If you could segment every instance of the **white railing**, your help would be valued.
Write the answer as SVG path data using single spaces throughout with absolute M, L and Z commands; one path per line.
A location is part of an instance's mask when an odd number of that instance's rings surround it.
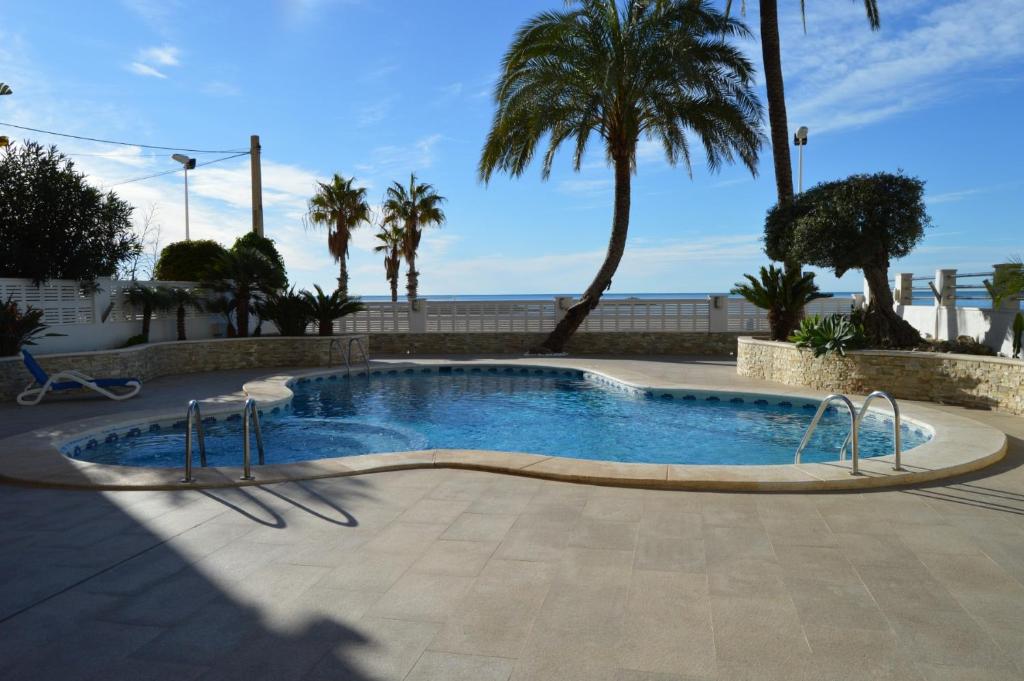
M 673 299 L 608 299 L 604 300 L 588 315 L 580 329 L 583 332 L 605 331 L 612 332 L 633 332 L 637 331 L 660 332 L 708 332 L 711 328 L 710 310 L 711 306 L 709 300 Z
M 335 321 L 334 330 L 338 333 L 383 333 L 410 332 L 409 304 L 405 302 L 391 303 L 370 302 L 366 304 L 366 310 Z
M 460 301 L 432 302 L 422 301 L 418 304 L 425 308 L 425 332 L 465 332 L 472 333 L 495 332 L 544 332 L 553 329 L 558 320 L 556 302 L 552 300 L 525 300 L 521 301 Z
M 29 307 L 43 311 L 43 322 L 49 325 L 66 324 L 88 324 L 94 321 L 93 295 L 83 291 L 78 282 L 60 280 L 48 282 L 37 287 L 30 280 L 18 279 L 0 279 L 0 302 L 5 302 L 10 298 L 23 310 Z

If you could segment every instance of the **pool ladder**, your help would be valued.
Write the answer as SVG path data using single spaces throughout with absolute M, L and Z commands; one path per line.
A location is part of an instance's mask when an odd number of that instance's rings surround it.
M 347 376 L 351 376 L 351 357 L 352 345 L 356 344 L 360 351 L 364 362 L 366 376 L 369 377 L 370 373 L 369 358 L 365 348 L 360 337 L 356 336 L 352 336 L 347 339 L 347 345 L 345 353 L 342 356 L 345 362 Z M 333 365 L 334 352 L 336 347 L 340 348 L 345 339 L 341 338 L 333 340 L 329 349 L 329 364 Z
M 250 481 L 256 478 L 252 475 L 250 431 L 254 431 L 257 445 L 259 465 L 265 465 L 265 451 L 260 424 L 259 413 L 256 402 L 253 398 L 247 398 L 244 404 L 242 417 L 243 425 L 243 474 L 240 479 Z M 184 476 L 181 480 L 182 483 L 192 483 L 195 479 L 192 474 L 193 462 L 193 429 L 197 433 L 201 467 L 206 467 L 207 463 L 204 432 L 200 406 L 198 400 L 191 400 L 188 404 L 186 415 L 186 432 L 184 454 Z
M 859 475 L 859 428 L 871 402 L 877 398 L 882 398 L 889 402 L 893 410 L 894 442 L 894 463 L 893 470 L 902 471 L 901 458 L 901 420 L 899 407 L 895 397 L 884 391 L 874 391 L 867 396 L 858 412 L 850 399 L 844 395 L 832 394 L 822 400 L 795 454 L 795 464 L 801 463 L 801 454 L 809 442 L 823 414 L 833 401 L 841 401 L 850 413 L 850 432 L 845 439 L 840 451 L 840 461 L 844 460 L 848 446 L 851 453 L 851 475 Z

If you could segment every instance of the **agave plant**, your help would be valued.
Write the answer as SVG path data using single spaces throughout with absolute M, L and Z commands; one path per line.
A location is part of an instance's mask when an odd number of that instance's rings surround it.
M 36 339 L 45 336 L 58 336 L 63 334 L 49 333 L 42 333 L 48 326 L 42 322 L 43 311 L 27 306 L 23 312 L 19 310 L 18 304 L 13 301 L 13 297 L 9 296 L 7 300 L 0 306 L 0 356 L 10 356 L 17 355 L 23 346 L 34 345 Z
M 802 319 L 800 325 L 790 339 L 797 347 L 811 349 L 816 357 L 836 353 L 845 357 L 846 351 L 863 347 L 867 343 L 864 327 L 849 315 L 833 314 L 823 318 L 813 315 Z
M 257 311 L 260 316 L 273 322 L 282 336 L 304 336 L 308 326 L 313 319 L 312 311 L 305 297 L 305 292 L 296 292 L 293 286 L 291 289 L 266 293 L 262 299 L 256 302 Z
M 830 294 L 822 294 L 814 282 L 814 273 L 802 273 L 795 269 L 785 270 L 772 265 L 768 267 L 761 267 L 758 279 L 749 274 L 743 275 L 749 283 L 737 283 L 730 293 L 740 295 L 755 306 L 767 310 L 772 340 L 785 341 L 796 326 L 807 303 L 819 298 L 830 297 Z
M 140 335 L 136 338 L 141 342 L 149 342 L 152 316 L 156 312 L 167 311 L 173 308 L 174 304 L 168 289 L 160 287 L 146 286 L 136 283 L 131 288 L 127 289 L 126 294 L 129 303 L 133 308 L 141 309 L 142 315 L 142 326 Z
M 312 317 L 316 321 L 319 336 L 328 336 L 332 335 L 334 320 L 367 309 L 358 298 L 351 298 L 345 295 L 339 289 L 327 296 L 319 285 L 314 285 L 316 294 L 303 290 L 301 294 Z

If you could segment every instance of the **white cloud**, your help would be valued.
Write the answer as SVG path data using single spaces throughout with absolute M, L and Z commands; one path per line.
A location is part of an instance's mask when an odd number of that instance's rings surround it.
M 1019 11 L 1019 0 L 996 0 L 985 3 L 961 0 L 938 6 L 921 2 L 885 5 L 880 32 L 870 32 L 861 7 L 855 3 L 808 3 L 808 35 L 803 35 L 798 21 L 785 24 L 782 31 L 783 57 L 791 124 L 805 124 L 818 133 L 871 124 L 961 95 L 972 83 L 958 76 L 1018 62 L 1024 57 L 1024 12 Z
M 179 58 L 180 50 L 173 46 L 165 45 L 161 46 L 148 48 L 140 51 L 138 59 L 143 62 L 165 66 L 178 66 L 180 63 Z
M 205 83 L 202 87 L 202 92 L 210 96 L 223 97 L 233 97 L 241 94 L 241 89 L 235 84 L 224 81 L 216 80 Z
M 131 72 L 141 76 L 154 77 L 161 79 L 167 79 L 166 75 L 149 65 L 138 62 L 132 62 L 127 68 Z
M 391 96 L 383 97 L 360 107 L 356 113 L 356 122 L 359 127 L 368 127 L 380 122 L 386 118 L 399 98 L 396 94 Z
M 434 162 L 436 155 L 436 147 L 442 138 L 442 134 L 436 133 L 422 138 L 407 146 L 399 145 L 387 145 L 376 147 L 369 152 L 369 162 L 356 165 L 356 169 L 361 173 L 373 176 L 387 176 L 398 172 L 404 175 L 430 167 Z
M 604 194 L 611 190 L 613 183 L 611 179 L 571 179 L 558 182 L 558 191 L 568 194 L 590 196 Z

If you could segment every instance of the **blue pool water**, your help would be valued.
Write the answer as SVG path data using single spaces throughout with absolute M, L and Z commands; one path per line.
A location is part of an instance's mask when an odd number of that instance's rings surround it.
M 576 371 L 492 367 L 445 369 L 429 373 L 412 369 L 372 376 L 332 377 L 295 383 L 291 408 L 263 415 L 262 424 L 268 464 L 371 453 L 446 448 L 511 451 L 626 462 L 713 464 L 792 464 L 795 450 L 818 405 L 796 398 L 699 393 L 670 395 L 660 392 L 637 394 L 588 378 Z M 97 440 L 71 443 L 64 450 L 75 458 L 100 463 L 143 466 L 174 467 L 182 465 L 184 424 L 169 426 L 144 426 Z M 207 422 L 205 432 L 209 466 L 238 466 L 241 461 L 241 425 L 238 417 Z M 834 411 L 825 415 L 803 457 L 804 462 L 835 460 L 848 430 L 848 417 Z M 892 421 L 869 414 L 861 429 L 862 457 L 892 453 Z M 904 450 L 927 441 L 928 433 L 903 425 Z

